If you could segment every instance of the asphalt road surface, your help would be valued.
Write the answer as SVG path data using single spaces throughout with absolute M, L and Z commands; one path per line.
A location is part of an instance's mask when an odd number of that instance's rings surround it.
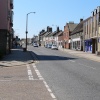
M 38 58 L 39 63 L 36 63 L 37 68 L 40 72 L 42 76 L 45 80 L 54 94 L 56 96 L 57 100 L 100 100 L 100 63 L 98 62 L 93 61 L 71 55 L 61 51 L 57 50 L 53 50 L 42 47 L 38 47 L 28 46 L 29 50 L 33 51 L 36 56 L 36 58 Z

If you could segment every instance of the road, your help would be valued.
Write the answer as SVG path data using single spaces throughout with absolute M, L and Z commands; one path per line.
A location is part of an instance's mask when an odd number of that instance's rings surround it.
M 57 50 L 53 50 L 42 47 L 38 47 L 38 48 L 30 46 L 29 49 L 29 50 L 33 51 L 38 59 L 38 63 L 36 63 L 36 66 L 40 73 L 47 83 L 49 87 L 52 91 L 55 96 L 56 96 L 57 100 L 100 100 L 100 63 L 98 62 L 93 61 L 71 55 L 61 51 Z

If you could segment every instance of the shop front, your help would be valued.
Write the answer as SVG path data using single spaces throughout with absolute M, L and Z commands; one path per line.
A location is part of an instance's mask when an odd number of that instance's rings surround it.
M 90 40 L 85 40 L 85 52 L 93 53 L 92 52 L 92 39 L 88 39 Z
M 82 49 L 81 39 L 79 38 L 73 38 L 75 39 L 71 39 L 71 47 L 73 50 L 77 50 L 81 51 Z

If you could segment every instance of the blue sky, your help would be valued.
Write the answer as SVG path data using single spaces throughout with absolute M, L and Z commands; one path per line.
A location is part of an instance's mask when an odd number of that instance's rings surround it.
M 15 35 L 18 35 L 20 39 L 21 38 L 25 38 L 26 24 L 26 14 L 30 12 L 37 12 L 34 14 L 29 14 L 28 19 L 28 38 L 32 38 L 34 34 L 35 35 L 38 35 L 39 31 L 43 30 L 41 29 L 46 29 L 47 26 L 51 26 L 53 29 L 54 32 L 56 30 L 56 26 L 59 26 L 60 29 L 64 30 L 64 26 L 67 22 L 72 21 L 76 22 L 74 23 L 79 23 L 80 19 L 81 18 L 85 19 L 91 16 L 91 12 L 99 6 L 100 6 L 100 0 L 14 0 L 14 25 Z

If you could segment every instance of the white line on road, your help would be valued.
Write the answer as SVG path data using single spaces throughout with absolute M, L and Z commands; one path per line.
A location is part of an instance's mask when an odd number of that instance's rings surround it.
M 34 80 L 32 73 L 32 72 L 29 65 L 27 65 L 27 69 L 29 80 Z
M 74 62 L 76 61 L 72 60 L 69 59 L 70 62 Z
M 96 69 L 96 68 L 89 66 L 88 66 L 84 64 L 78 63 L 78 64 L 89 68 Z M 72 60 L 69 59 L 70 62 L 74 62 L 76 61 Z
M 78 63 L 78 64 L 89 68 L 97 70 L 96 69 L 96 68 L 89 66 L 88 66 L 84 64 Z
M 34 69 L 36 73 L 39 78 L 39 80 L 43 80 L 43 82 L 48 91 L 53 99 L 53 100 L 57 100 L 55 96 L 51 90 L 46 82 L 40 73 L 38 69 L 37 69 L 35 64 L 32 64 Z

